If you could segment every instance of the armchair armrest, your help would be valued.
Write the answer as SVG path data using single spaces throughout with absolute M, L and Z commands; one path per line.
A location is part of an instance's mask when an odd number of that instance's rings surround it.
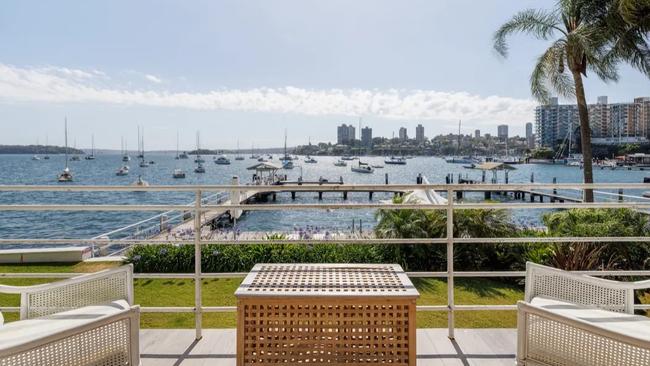
M 600 308 L 612 311 L 634 313 L 634 300 L 633 293 L 635 286 L 650 286 L 650 281 L 641 281 L 637 283 L 614 281 L 566 271 L 529 262 L 526 265 L 525 296 L 525 301 L 530 302 L 535 296 L 545 296 L 578 304 Z
M 47 284 L 31 286 L 10 286 L 0 285 L 0 293 L 21 294 L 20 316 L 21 320 L 33 318 L 90 305 L 96 305 L 117 300 L 126 300 L 129 305 L 133 305 L 133 265 L 126 265 L 117 268 L 105 270 L 75 277 Z
M 634 290 L 646 289 L 650 288 L 650 280 L 642 280 L 644 281 L 640 281 L 632 282 L 632 286 Z

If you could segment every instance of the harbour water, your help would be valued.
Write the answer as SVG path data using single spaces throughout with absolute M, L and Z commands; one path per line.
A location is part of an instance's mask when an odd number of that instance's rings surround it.
M 139 167 L 134 155 L 129 163 L 131 170 L 129 176 L 118 176 L 114 173 L 123 164 L 119 154 L 99 154 L 95 160 L 70 161 L 69 165 L 74 175 L 74 185 L 130 185 L 140 176 L 153 185 L 196 184 L 229 184 L 233 176 L 239 176 L 242 184 L 250 182 L 253 172 L 245 168 L 258 163 L 254 159 L 236 160 L 230 155 L 231 165 L 214 165 L 212 156 L 206 156 L 206 174 L 195 174 L 193 156 L 186 160 L 175 160 L 173 153 L 147 154 L 146 159 L 156 163 L 144 168 Z M 89 238 L 139 221 L 155 214 L 150 212 L 0 212 L 0 238 Z M 291 170 L 280 170 L 292 181 L 302 175 L 304 181 L 316 181 L 321 178 L 338 181 L 341 177 L 345 183 L 385 183 L 385 173 L 390 183 L 415 183 L 418 173 L 425 175 L 431 183 L 444 183 L 447 174 L 453 174 L 455 179 L 461 174 L 471 179 L 481 180 L 481 170 L 466 169 L 460 164 L 449 164 L 437 157 L 417 157 L 407 160 L 407 165 L 387 165 L 371 174 L 352 173 L 349 167 L 357 161 L 348 161 L 347 168 L 333 165 L 340 157 L 318 156 L 315 164 L 304 163 L 304 157 L 293 163 L 297 166 Z M 286 231 L 301 227 L 316 227 L 329 230 L 350 230 L 354 219 L 357 226 L 360 219 L 364 229 L 371 229 L 375 222 L 375 213 L 371 210 L 330 210 L 325 215 L 323 210 L 250 211 L 238 221 L 237 229 L 243 231 Z M 193 193 L 129 192 L 0 192 L 0 204 L 75 204 L 185 204 L 193 199 Z M 64 166 L 64 155 L 54 155 L 48 160 L 32 160 L 30 155 L 0 155 L 0 185 L 60 185 L 55 178 Z M 550 183 L 555 177 L 559 183 L 582 182 L 582 172 L 579 168 L 560 165 L 539 165 L 521 164 L 509 173 L 509 183 L 530 182 L 532 174 L 535 182 Z M 650 172 L 646 171 L 595 169 L 595 182 L 621 182 L 640 183 Z M 513 220 L 520 225 L 539 226 L 541 210 L 512 210 Z M 317 203 L 317 193 L 298 193 L 294 203 Z M 341 194 L 325 193 L 321 203 L 341 202 Z M 349 193 L 349 202 L 367 202 L 367 193 Z M 186 171 L 186 179 L 173 179 L 172 172 L 176 167 Z M 362 157 L 363 162 L 384 165 L 382 157 Z M 292 202 L 289 193 L 279 195 L 277 203 Z M 389 199 L 392 195 L 383 193 L 374 195 L 373 200 Z M 476 193 L 466 199 L 482 199 L 482 194 Z M 611 196 L 599 196 L 603 200 L 617 199 Z M 499 182 L 503 183 L 503 172 L 498 172 Z M 277 154 L 272 161 L 279 164 Z M 628 194 L 639 194 L 642 192 L 624 192 Z M 492 177 L 488 171 L 487 180 Z

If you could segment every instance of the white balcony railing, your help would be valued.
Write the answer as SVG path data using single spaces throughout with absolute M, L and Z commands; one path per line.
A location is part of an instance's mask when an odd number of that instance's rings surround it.
M 15 211 L 138 211 L 167 212 L 172 210 L 193 212 L 194 228 L 194 240 L 172 239 L 159 240 L 143 239 L 120 239 L 119 244 L 189 244 L 195 246 L 195 272 L 186 274 L 150 273 L 135 274 L 135 278 L 176 278 L 195 279 L 195 299 L 193 307 L 143 307 L 141 312 L 182 312 L 195 314 L 196 337 L 200 339 L 202 332 L 202 312 L 234 312 L 237 308 L 230 306 L 202 306 L 201 278 L 230 278 L 243 277 L 246 273 L 203 273 L 201 266 L 201 246 L 208 244 L 234 245 L 239 244 L 268 244 L 269 240 L 205 239 L 200 237 L 201 213 L 217 209 L 256 211 L 269 210 L 384 209 L 425 209 L 446 210 L 447 220 L 447 238 L 391 239 L 369 239 L 365 238 L 343 239 L 273 240 L 273 244 L 304 244 L 327 243 L 356 244 L 432 244 L 445 245 L 447 250 L 447 267 L 445 272 L 409 272 L 410 277 L 435 277 L 447 279 L 447 305 L 424 305 L 416 307 L 418 311 L 444 311 L 448 313 L 448 336 L 454 338 L 454 311 L 497 310 L 515 310 L 517 305 L 474 305 L 456 304 L 454 298 L 454 278 L 459 277 L 524 277 L 524 271 L 486 271 L 458 272 L 454 270 L 454 243 L 487 245 L 501 243 L 623 242 L 650 242 L 650 237 L 522 237 L 500 238 L 457 238 L 453 236 L 453 216 L 455 210 L 472 209 L 521 209 L 616 208 L 629 208 L 646 212 L 650 209 L 650 202 L 637 194 L 624 194 L 623 190 L 637 192 L 650 188 L 650 184 L 623 183 L 573 184 L 514 184 L 392 184 L 319 185 L 314 184 L 271 186 L 239 185 L 185 185 L 140 187 L 126 186 L 81 186 L 59 185 L 52 186 L 0 185 L 0 192 L 92 192 L 119 191 L 192 192 L 196 196 L 192 206 L 175 204 L 5 204 L 0 201 L 0 212 Z M 406 191 L 424 189 L 444 192 L 449 199 L 447 204 L 402 204 L 378 203 L 246 204 L 225 203 L 216 205 L 205 203 L 206 194 L 237 191 L 292 192 L 361 192 Z M 495 203 L 473 202 L 460 202 L 453 199 L 457 191 L 472 192 L 507 192 L 522 191 L 539 195 L 556 193 L 558 197 L 567 197 L 585 189 L 596 189 L 596 193 L 611 200 L 589 203 L 579 202 L 560 202 L 559 198 L 549 202 L 512 201 Z M 105 237 L 65 239 L 59 238 L 14 238 L 0 237 L 0 244 L 50 244 L 54 245 L 81 244 L 104 246 L 113 242 Z M 62 278 L 75 276 L 75 273 L 0 273 L 0 278 Z M 585 271 L 584 273 L 597 276 L 650 276 L 650 271 Z M 635 309 L 650 309 L 650 305 L 636 304 Z M 13 307 L 2 307 L 1 311 L 19 311 Z M 616 196 L 612 202 L 610 196 Z

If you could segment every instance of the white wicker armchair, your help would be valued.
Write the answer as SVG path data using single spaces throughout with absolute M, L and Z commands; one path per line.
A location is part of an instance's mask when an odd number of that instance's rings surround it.
M 525 301 L 518 303 L 518 344 L 517 359 L 518 365 L 534 365 L 609 366 L 613 365 L 642 366 L 650 365 L 650 318 L 634 315 L 634 289 L 650 288 L 650 281 L 628 282 L 618 282 L 564 271 L 527 262 Z
M 133 306 L 133 267 L 129 265 L 64 280 L 49 284 L 20 287 L 0 285 L 0 293 L 21 294 L 20 320 L 0 326 L 0 366 L 92 365 L 94 366 L 139 365 L 139 306 Z

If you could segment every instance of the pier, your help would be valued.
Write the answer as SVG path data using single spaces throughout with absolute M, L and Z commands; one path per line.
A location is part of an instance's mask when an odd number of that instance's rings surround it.
M 311 186 L 315 188 L 313 190 L 305 189 L 301 189 L 300 192 L 314 193 L 318 192 L 318 199 L 322 201 L 324 193 L 341 193 L 343 201 L 348 199 L 348 191 L 337 187 L 344 184 L 342 177 L 337 181 L 330 181 L 322 178 L 318 181 L 303 181 L 300 179 L 297 181 L 287 181 L 285 180 L 277 182 L 276 185 L 299 185 L 308 187 Z M 373 199 L 373 193 L 377 192 L 388 193 L 392 193 L 395 195 L 402 195 L 406 192 L 402 190 L 391 189 L 388 185 L 386 188 L 380 186 L 375 189 L 368 189 L 364 191 L 367 192 L 369 201 Z M 282 190 L 270 192 L 262 192 L 257 194 L 266 196 L 271 195 L 273 201 L 276 201 L 276 193 L 281 192 L 290 192 L 292 201 L 296 199 L 297 190 L 289 189 L 285 190 Z M 324 188 L 322 187 L 327 187 L 331 189 Z

